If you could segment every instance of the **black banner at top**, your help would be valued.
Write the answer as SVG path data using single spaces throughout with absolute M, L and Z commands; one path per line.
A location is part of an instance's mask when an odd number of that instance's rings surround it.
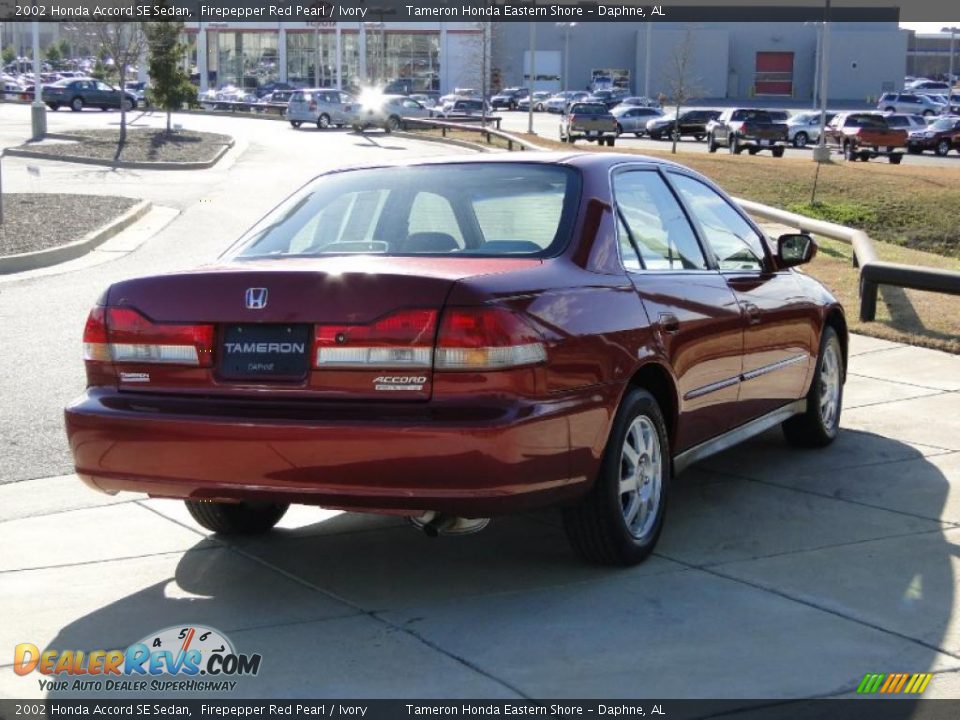
M 55 22 L 149 21 L 172 20 L 211 23 L 267 23 L 290 22 L 336 23 L 359 22 L 429 22 L 444 21 L 545 22 L 566 21 L 589 22 L 804 22 L 828 19 L 839 22 L 949 21 L 953 17 L 960 25 L 960 5 L 954 0 L 665 0 L 659 3 L 630 0 L 619 2 L 608 0 L 542 0 L 530 2 L 515 0 L 33 0 L 0 0 L 0 20 Z

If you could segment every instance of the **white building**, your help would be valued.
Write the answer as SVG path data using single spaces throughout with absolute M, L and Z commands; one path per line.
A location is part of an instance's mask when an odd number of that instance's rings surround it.
M 407 92 L 439 91 L 443 93 L 454 87 L 481 87 L 483 29 L 480 23 L 404 22 L 332 22 L 318 23 L 296 22 L 190 22 L 185 28 L 192 61 L 198 69 L 201 90 L 231 84 L 250 87 L 275 81 L 347 88 L 386 84 L 391 81 L 401 80 Z

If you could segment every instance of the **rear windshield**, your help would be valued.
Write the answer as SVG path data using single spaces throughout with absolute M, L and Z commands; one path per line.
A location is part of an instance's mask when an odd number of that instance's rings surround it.
M 239 259 L 329 256 L 346 254 L 500 256 L 547 256 L 559 252 L 567 242 L 580 192 L 580 177 L 572 168 L 535 163 L 471 163 L 366 169 L 332 174 L 318 179 L 262 220 L 240 240 Z

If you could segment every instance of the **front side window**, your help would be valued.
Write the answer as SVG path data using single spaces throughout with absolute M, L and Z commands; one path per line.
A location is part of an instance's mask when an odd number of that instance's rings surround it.
M 638 170 L 616 174 L 613 183 L 617 208 L 625 226 L 621 228 L 621 247 L 632 238 L 644 269 L 656 271 L 703 270 L 707 268 L 706 261 L 692 228 L 678 202 L 661 176 L 656 171 Z M 631 261 L 637 253 L 622 253 L 626 269 L 632 269 Z
M 353 253 L 391 255 L 545 256 L 556 253 L 568 241 L 580 195 L 580 175 L 571 168 L 539 163 L 460 163 L 356 170 L 322 176 L 261 221 L 241 239 L 240 259 L 326 256 Z
M 763 240 L 747 221 L 719 194 L 704 183 L 685 175 L 671 174 L 674 184 L 701 228 L 705 239 L 717 259 L 720 270 L 762 270 L 764 254 Z

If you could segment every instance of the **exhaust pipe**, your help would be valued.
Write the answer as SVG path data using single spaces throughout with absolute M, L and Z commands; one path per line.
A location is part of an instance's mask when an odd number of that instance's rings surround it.
M 443 514 L 435 511 L 428 511 L 419 516 L 413 516 L 408 518 L 411 524 L 429 537 L 465 535 L 476 533 L 484 529 L 490 523 L 490 518 L 467 518 Z

